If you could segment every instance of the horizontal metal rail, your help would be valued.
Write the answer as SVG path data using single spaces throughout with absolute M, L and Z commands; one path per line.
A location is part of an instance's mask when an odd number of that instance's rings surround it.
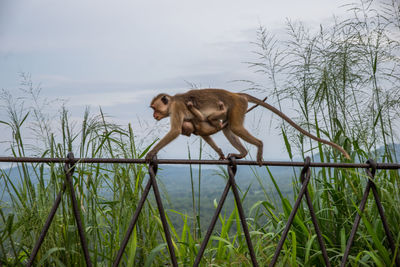
M 144 159 L 107 158 L 76 158 L 72 159 L 64 158 L 51 158 L 29 157 L 0 157 L 0 162 L 30 163 L 67 163 L 71 164 L 84 163 L 104 163 L 135 164 L 148 164 L 149 162 Z M 194 160 L 172 159 L 158 159 L 153 162 L 160 164 L 193 164 L 216 165 L 230 165 L 230 160 Z M 309 167 L 321 167 L 344 168 L 368 168 L 371 166 L 366 163 L 327 163 L 311 162 Z M 276 166 L 299 167 L 304 167 L 306 162 L 286 161 L 262 161 L 262 166 Z M 376 163 L 376 169 L 400 169 L 400 163 Z M 258 161 L 238 160 L 235 165 L 248 165 L 259 166 Z
M 64 163 L 65 181 L 54 203 L 50 213 L 30 256 L 27 266 L 32 266 L 39 249 L 51 224 L 60 202 L 62 196 L 68 186 L 71 199 L 73 213 L 77 224 L 80 239 L 87 266 L 92 266 L 84 229 L 80 216 L 80 212 L 74 191 L 72 177 L 76 164 L 87 163 L 120 164 L 149 164 L 149 172 L 150 178 L 142 195 L 114 262 L 113 266 L 118 266 L 135 225 L 151 188 L 154 192 L 160 217 L 173 266 L 178 266 L 168 226 L 157 183 L 155 178 L 159 164 L 194 164 L 227 165 L 229 178 L 205 237 L 202 242 L 193 266 L 198 267 L 210 237 L 229 190 L 232 189 L 249 251 L 251 260 L 253 266 L 258 266 L 255 252 L 251 240 L 235 179 L 237 165 L 260 165 L 255 161 L 236 160 L 232 158 L 225 160 L 193 160 L 171 159 L 160 159 L 154 158 L 150 161 L 142 159 L 102 158 L 75 158 L 70 151 L 67 158 L 0 157 L 0 162 L 31 163 Z M 280 253 L 303 197 L 305 196 L 322 254 L 326 266 L 331 266 L 321 230 L 318 226 L 318 222 L 307 187 L 309 183 L 311 174 L 310 167 L 347 168 L 364 168 L 369 177 L 359 209 L 346 247 L 341 266 L 345 266 L 348 258 L 354 237 L 359 225 L 361 216 L 371 189 L 377 206 L 389 245 L 395 258 L 395 265 L 400 267 L 400 259 L 396 254 L 398 250 L 395 246 L 393 238 L 386 220 L 376 187 L 373 181 L 377 169 L 400 169 L 400 163 L 375 163 L 372 159 L 364 163 L 325 163 L 311 162 L 308 156 L 304 162 L 270 161 L 263 161 L 261 166 L 273 166 L 302 167 L 300 178 L 302 186 L 280 239 L 272 259 L 268 266 L 272 267 L 276 264 Z

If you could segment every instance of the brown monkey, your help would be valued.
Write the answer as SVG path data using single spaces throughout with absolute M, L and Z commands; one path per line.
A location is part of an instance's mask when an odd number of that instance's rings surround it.
M 189 120 L 186 119 L 182 124 L 182 135 L 190 136 L 192 133 L 196 135 L 200 135 L 219 155 L 221 159 L 226 159 L 222 151 L 215 143 L 210 136 L 220 130 L 228 124 L 222 120 L 226 117 L 226 108 L 222 101 L 217 102 L 219 110 L 217 110 L 206 118 L 198 109 L 194 107 L 193 103 L 190 101 L 185 104 L 195 117 Z
M 185 121 L 192 121 L 195 128 L 198 122 L 196 117 L 189 109 L 186 104 L 191 101 L 205 118 L 219 110 L 218 103 L 220 102 L 224 103 L 226 110 L 225 115 L 221 115 L 222 121 L 226 122 L 226 126 L 222 130 L 224 134 L 230 142 L 239 152 L 239 154 L 229 154 L 228 157 L 233 156 L 239 159 L 245 157 L 248 153 L 246 149 L 239 140 L 239 137 L 248 142 L 258 147 L 257 158 L 257 162 L 261 165 L 262 161 L 263 145 L 262 141 L 251 135 L 243 126 L 248 103 L 251 102 L 262 106 L 272 111 L 285 120 L 292 126 L 303 134 L 319 142 L 330 145 L 343 153 L 346 158 L 350 159 L 348 153 L 341 147 L 334 143 L 315 136 L 300 127 L 284 114 L 272 106 L 259 99 L 244 93 L 234 93 L 220 89 L 201 89 L 199 90 L 191 90 L 185 93 L 172 96 L 165 94 L 160 94 L 153 99 L 151 103 L 151 107 L 154 111 L 153 116 L 156 120 L 160 120 L 166 117 L 170 116 L 171 127 L 169 132 L 164 136 L 146 156 L 146 160 L 150 160 L 162 148 L 176 138 L 182 131 L 182 126 Z M 209 136 L 210 135 L 221 130 L 214 127 L 212 132 L 203 132 L 200 130 L 197 134 L 203 137 L 217 152 L 221 156 L 222 153 Z
M 160 94 L 154 98 L 151 103 L 151 107 L 154 111 L 153 116 L 156 120 L 160 120 L 166 117 L 170 116 L 171 126 L 170 130 L 167 134 L 146 156 L 147 160 L 151 159 L 159 150 L 174 139 L 180 134 L 190 136 L 192 133 L 200 136 L 217 152 L 221 159 L 226 159 L 221 149 L 218 147 L 210 136 L 220 130 L 210 124 L 208 127 L 204 127 L 204 122 L 197 117 L 187 108 L 187 103 L 191 100 L 180 101 L 176 102 L 170 101 L 173 97 L 166 94 Z M 210 113 L 218 112 L 218 108 L 216 107 L 209 109 Z M 202 113 L 200 117 L 205 117 Z
M 216 111 L 211 114 L 207 117 L 206 117 L 195 107 L 194 106 L 192 101 L 190 101 L 186 103 L 186 104 L 188 108 L 199 122 L 197 125 L 196 130 L 205 133 L 210 133 L 214 131 L 215 129 L 220 130 L 225 126 L 226 126 L 226 122 L 224 123 L 222 119 L 227 117 L 226 116 L 226 109 L 224 104 L 221 100 L 217 103 L 219 110 Z M 203 129 L 198 129 L 200 127 Z
M 225 106 L 221 100 L 218 104 L 219 110 L 205 118 L 203 114 L 199 110 L 193 106 L 193 104 L 190 100 L 186 105 L 196 118 L 197 119 L 185 120 L 182 125 L 182 130 L 181 134 L 183 135 L 190 136 L 192 133 L 196 135 L 202 134 L 203 135 L 210 135 L 221 129 L 228 124 L 222 120 L 226 115 L 226 110 Z M 246 113 L 250 111 L 260 105 L 257 104 L 248 109 Z M 196 128 L 200 130 L 196 130 L 193 124 L 193 120 L 195 120 Z M 262 101 L 264 102 L 267 98 L 266 96 Z M 200 123 L 207 120 L 207 123 Z M 215 127 L 210 127 L 210 124 L 214 126 Z M 196 121 L 199 120 L 199 122 Z

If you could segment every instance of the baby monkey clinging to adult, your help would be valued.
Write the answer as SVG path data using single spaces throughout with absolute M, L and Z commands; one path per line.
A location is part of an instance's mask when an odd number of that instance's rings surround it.
M 158 151 L 177 137 L 185 128 L 185 123 L 190 122 L 195 129 L 193 133 L 201 136 L 220 156 L 220 158 L 225 158 L 221 150 L 209 136 L 221 130 L 230 142 L 239 152 L 238 154 L 228 154 L 228 158 L 232 156 L 239 159 L 245 157 L 248 153 L 246 149 L 240 141 L 239 137 L 257 147 L 257 163 L 262 164 L 263 145 L 262 141 L 251 135 L 244 127 L 244 119 L 247 111 L 248 101 L 262 106 L 270 110 L 285 120 L 292 126 L 303 134 L 319 142 L 330 145 L 341 152 L 347 159 L 351 159 L 347 152 L 340 146 L 334 143 L 315 136 L 303 129 L 279 110 L 257 98 L 244 93 L 234 93 L 220 89 L 200 89 L 196 90 L 191 90 L 185 93 L 172 96 L 165 94 L 160 94 L 153 99 L 150 106 L 154 111 L 153 116 L 157 121 L 169 116 L 171 125 L 170 131 L 156 144 L 152 150 L 147 153 L 146 160 L 151 160 Z M 223 121 L 222 127 L 215 127 L 212 123 L 212 115 L 209 123 L 203 128 L 201 124 L 205 122 L 204 118 L 208 119 L 211 114 L 218 114 L 217 119 Z M 222 110 L 220 105 L 221 101 L 223 105 Z M 193 106 L 188 103 L 192 102 Z
M 217 104 L 219 109 L 217 110 L 206 117 L 194 106 L 192 100 L 186 103 L 188 108 L 192 113 L 196 117 L 191 120 L 198 120 L 198 123 L 194 123 L 189 120 L 184 121 L 182 125 L 182 135 L 190 136 L 192 133 L 198 135 L 198 132 L 211 134 L 217 130 L 220 130 L 228 124 L 222 120 L 226 117 L 226 109 L 224 104 L 221 100 Z

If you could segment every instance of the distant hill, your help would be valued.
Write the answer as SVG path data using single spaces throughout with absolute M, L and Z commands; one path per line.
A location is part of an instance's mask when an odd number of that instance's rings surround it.
M 171 197 L 178 196 L 184 197 L 191 196 L 191 181 L 190 168 L 187 166 L 173 166 L 169 165 L 158 171 L 158 177 L 160 181 L 165 187 L 165 189 Z M 251 194 L 261 193 L 260 181 L 267 190 L 273 190 L 273 185 L 269 175 L 265 167 L 251 167 L 242 165 L 237 167 L 237 173 L 234 177 L 239 188 L 243 191 L 247 190 L 249 186 Z M 221 167 L 209 168 L 202 168 L 200 174 L 201 194 L 214 198 L 219 198 L 226 184 L 227 174 L 227 170 L 225 166 Z M 292 188 L 291 183 L 293 175 L 293 169 L 286 167 L 270 167 L 271 172 L 276 180 L 278 185 L 284 194 L 292 192 Z M 198 192 L 199 177 L 199 167 L 197 166 L 192 168 L 193 186 L 196 193 Z

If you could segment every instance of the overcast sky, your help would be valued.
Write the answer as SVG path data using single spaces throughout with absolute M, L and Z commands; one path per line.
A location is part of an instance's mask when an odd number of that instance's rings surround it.
M 76 120 L 82 119 L 85 106 L 91 106 L 96 113 L 99 106 L 116 121 L 122 125 L 132 123 L 133 128 L 138 127 L 137 118 L 148 122 L 150 126 L 157 125 L 152 118 L 149 103 L 154 95 L 165 92 L 173 94 L 186 91 L 190 88 L 187 82 L 203 87 L 216 87 L 238 92 L 245 88 L 245 84 L 231 81 L 244 79 L 253 80 L 263 80 L 244 63 L 256 58 L 252 52 L 256 48 L 250 43 L 256 41 L 256 32 L 260 25 L 274 32 L 284 31 L 286 19 L 299 20 L 307 24 L 316 26 L 342 14 L 344 1 L 323 0 L 241 1 L 180 1 L 176 0 L 162 1 L 63 1 L 37 0 L 29 1 L 11 0 L 0 0 L 0 88 L 16 93 L 20 83 L 19 72 L 30 73 L 34 84 L 42 86 L 42 96 L 50 99 L 61 98 L 69 100 L 67 106 Z M 267 132 L 254 134 L 265 142 L 264 159 L 285 158 L 284 147 L 277 129 L 269 126 Z M 164 157 L 186 157 L 186 148 L 181 151 L 166 147 L 160 155 Z M 173 144 L 186 146 L 194 141 L 197 137 L 182 137 Z M 9 140 L 9 134 L 1 131 L 0 140 Z M 230 152 L 234 149 L 223 143 L 224 151 Z M 0 155 L 8 154 L 2 147 Z M 217 140 L 223 140 L 217 134 Z M 271 119 L 269 114 L 265 119 Z

